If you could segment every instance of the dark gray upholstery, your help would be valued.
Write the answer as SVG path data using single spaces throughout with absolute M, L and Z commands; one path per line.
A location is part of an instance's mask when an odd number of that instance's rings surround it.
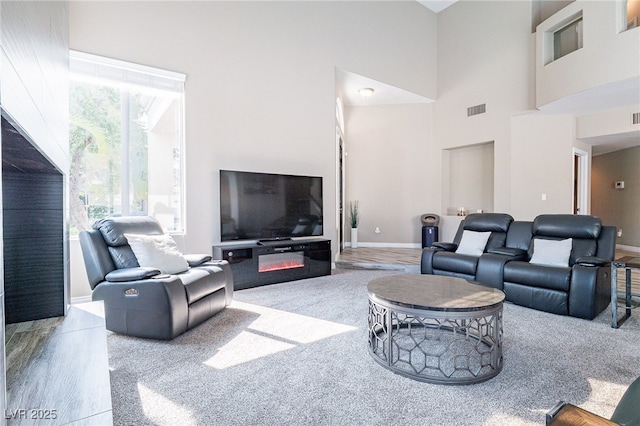
M 514 217 L 507 214 L 495 213 L 475 213 L 467 216 L 460 224 L 453 243 L 434 243 L 432 247 L 428 247 L 423 250 L 421 266 L 422 273 L 430 274 L 456 276 L 468 279 L 475 279 L 477 265 L 479 257 L 455 253 L 465 230 L 480 232 L 492 232 L 485 248 L 485 252 L 493 248 L 505 246 L 508 228 Z
M 505 264 L 503 274 L 504 290 L 508 300 L 521 305 L 558 314 L 567 315 L 588 319 L 592 319 L 605 309 L 610 302 L 610 261 L 613 260 L 615 248 L 615 228 L 603 226 L 599 217 L 583 215 L 540 215 L 532 222 L 532 232 L 526 259 L 510 261 Z M 536 239 L 562 240 L 572 238 L 572 250 L 567 267 L 557 267 L 536 265 L 528 263 L 533 254 L 533 246 Z M 602 254 L 602 258 L 596 259 L 599 265 L 580 263 L 578 259 L 593 259 Z
M 475 262 L 453 253 L 468 219 L 462 222 L 453 244 L 442 243 L 423 250 L 422 261 L 422 273 L 461 276 L 503 290 L 508 301 L 539 310 L 588 319 L 592 319 L 605 309 L 610 302 L 610 265 L 615 253 L 615 227 L 602 225 L 600 218 L 593 216 L 560 214 L 556 215 L 540 215 L 532 221 L 513 221 L 509 223 L 505 238 L 502 240 L 502 232 L 498 233 L 499 238 L 493 241 L 503 241 L 502 245 L 487 246 L 484 253 Z M 572 238 L 572 249 L 567 267 L 556 267 L 529 263 L 533 254 L 534 241 L 538 239 L 561 240 Z
M 158 222 L 150 217 L 116 217 L 96 221 L 93 230 L 81 232 L 79 236 L 93 300 L 104 300 L 106 328 L 118 333 L 141 337 L 159 339 L 171 339 L 207 320 L 230 304 L 233 296 L 233 279 L 230 265 L 225 261 L 211 261 L 210 255 L 184 255 L 190 267 L 186 272 L 174 275 L 164 275 L 156 268 L 140 267 L 124 235 L 126 233 L 160 235 L 164 232 Z

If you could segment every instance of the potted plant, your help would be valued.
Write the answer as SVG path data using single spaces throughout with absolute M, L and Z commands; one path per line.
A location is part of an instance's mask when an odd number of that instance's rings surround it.
M 360 219 L 359 206 L 359 200 L 349 202 L 349 218 L 351 229 L 351 248 L 357 248 L 358 243 L 357 240 L 357 230 L 359 223 Z

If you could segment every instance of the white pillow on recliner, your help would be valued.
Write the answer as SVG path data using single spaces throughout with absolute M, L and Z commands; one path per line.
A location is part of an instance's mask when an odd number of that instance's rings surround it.
M 171 236 L 166 234 L 158 235 L 132 234 L 125 233 L 128 242 L 141 267 L 153 267 L 165 274 L 175 274 L 183 272 L 187 270 L 189 266 L 187 261 L 179 250 L 175 242 Z
M 479 256 L 483 253 L 491 233 L 492 232 L 481 232 L 465 230 L 464 229 L 461 240 L 455 252 L 457 254 L 469 255 L 474 256 Z
M 572 248 L 572 239 L 557 240 L 534 239 L 533 254 L 529 263 L 547 266 L 568 267 L 569 265 L 569 260 Z

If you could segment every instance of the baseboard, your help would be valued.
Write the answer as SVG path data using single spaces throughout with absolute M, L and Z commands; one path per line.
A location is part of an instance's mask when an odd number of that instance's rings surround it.
M 92 299 L 90 295 L 86 296 L 83 296 L 71 298 L 71 304 L 74 305 L 83 303 L 87 303 L 92 302 Z
M 358 247 L 375 248 L 397 248 L 418 249 L 422 248 L 421 244 L 417 243 L 398 243 L 380 242 L 382 243 L 374 242 L 358 242 Z M 352 247 L 350 242 L 345 243 L 345 247 Z
M 617 251 L 618 250 L 620 250 L 634 252 L 640 253 L 640 247 L 630 246 L 618 244 L 616 246 Z

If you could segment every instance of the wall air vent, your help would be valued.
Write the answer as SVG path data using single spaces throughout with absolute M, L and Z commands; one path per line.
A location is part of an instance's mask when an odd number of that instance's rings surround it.
M 640 112 L 636 112 L 638 113 L 632 113 L 632 121 L 633 125 L 635 125 L 640 124 Z
M 486 104 L 481 104 L 476 106 L 468 107 L 467 110 L 467 116 L 470 117 L 476 115 L 481 114 L 486 112 Z

